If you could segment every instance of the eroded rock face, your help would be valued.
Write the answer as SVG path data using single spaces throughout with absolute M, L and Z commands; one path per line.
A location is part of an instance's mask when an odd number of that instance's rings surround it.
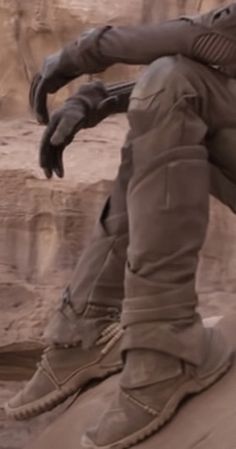
M 122 0 L 112 3 L 108 0 L 30 0 L 19 1 L 15 0 L 0 0 L 0 16 L 2 25 L 0 31 L 1 50 L 0 63 L 1 68 L 0 81 L 0 117 L 4 117 L 21 112 L 28 112 L 28 92 L 30 80 L 42 64 L 44 57 L 62 47 L 66 41 L 76 37 L 86 29 L 106 23 L 113 24 L 137 23 L 141 22 L 142 0 Z M 118 76 L 124 79 L 134 76 L 136 69 L 120 67 Z M 79 83 L 73 84 L 65 89 L 64 94 L 60 94 L 60 99 L 64 98 L 76 88 Z M 111 80 L 118 77 L 117 71 L 111 68 L 104 77 Z M 54 101 L 59 100 L 56 95 Z M 86 77 L 80 80 L 85 81 Z
M 100 127 L 80 133 L 66 153 L 65 158 L 65 176 L 63 180 L 54 179 L 47 181 L 38 166 L 38 149 L 42 128 L 28 121 L 0 122 L 0 240 L 0 347 L 12 343 L 20 343 L 39 338 L 50 315 L 62 297 L 62 293 L 69 280 L 80 253 L 89 238 L 100 207 L 111 186 L 111 180 L 115 177 L 119 158 L 119 149 L 123 141 L 126 124 L 125 120 L 108 119 Z
M 0 245 L 1 249 L 0 256 L 1 277 L 0 286 L 1 309 L 0 344 L 14 342 L 25 341 L 39 337 L 50 312 L 61 295 L 61 291 L 68 281 L 73 267 L 76 263 L 79 254 L 90 234 L 98 209 L 108 190 L 108 184 L 102 181 L 93 185 L 79 184 L 75 187 L 67 185 L 55 185 L 50 190 L 44 182 L 39 180 L 22 170 L 16 171 L 0 171 Z
M 179 16 L 187 14 L 193 15 L 200 12 L 205 12 L 209 10 L 214 8 L 223 6 L 229 3 L 227 0 L 169 0 L 161 2 L 156 2 L 156 0 L 143 0 L 143 20 L 146 22 L 152 22 L 166 20 L 178 17 Z

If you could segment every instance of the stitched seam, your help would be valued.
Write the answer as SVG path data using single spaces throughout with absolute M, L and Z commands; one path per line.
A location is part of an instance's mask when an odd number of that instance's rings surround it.
M 150 414 L 154 416 L 157 416 L 158 414 L 157 410 L 154 409 L 149 406 L 144 404 L 135 398 L 134 398 L 129 394 L 126 392 L 122 390 L 123 395 L 129 400 Z

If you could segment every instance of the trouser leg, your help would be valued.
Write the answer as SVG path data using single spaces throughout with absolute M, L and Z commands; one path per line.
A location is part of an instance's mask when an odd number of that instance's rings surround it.
M 218 120 L 222 122 L 222 105 L 226 104 L 224 119 L 229 119 L 231 111 L 226 103 L 227 95 L 223 91 L 225 80 L 206 67 L 186 59 L 175 57 L 161 59 L 150 66 L 132 93 L 128 115 L 132 148 L 132 173 L 127 192 L 127 207 L 130 233 L 125 276 L 125 294 L 121 318 L 124 329 L 122 348 L 124 352 L 124 367 L 116 393 L 108 409 L 101 418 L 97 426 L 87 431 L 83 446 L 104 449 L 109 447 L 123 449 L 136 444 L 158 430 L 174 415 L 183 399 L 190 394 L 199 393 L 211 385 L 225 373 L 231 364 L 231 351 L 216 329 L 205 329 L 196 311 L 197 299 L 195 288 L 195 278 L 199 252 L 205 237 L 208 219 L 209 184 L 207 138 L 209 133 L 213 132 Z
M 91 345 L 98 336 L 102 329 L 111 323 L 120 319 L 120 315 L 124 293 L 124 271 L 128 241 L 128 223 L 126 203 L 126 193 L 132 167 L 129 137 L 121 150 L 121 162 L 117 178 L 114 183 L 112 192 L 102 209 L 91 240 L 83 252 L 74 271 L 71 282 L 64 292 L 62 304 L 47 327 L 45 333 L 46 340 L 50 343 L 72 344 L 82 339 L 85 345 Z
M 223 91 L 225 79 L 206 67 L 183 58 L 164 58 L 151 65 L 132 93 L 128 117 L 131 129 L 132 143 L 133 171 L 127 194 L 130 237 L 125 280 L 125 299 L 123 304 L 122 323 L 126 329 L 123 348 L 127 353 L 133 349 L 150 349 L 162 354 L 168 354 L 185 360 L 193 364 L 200 365 L 205 353 L 205 332 L 199 316 L 196 311 L 197 303 L 197 296 L 195 288 L 195 279 L 199 253 L 204 241 L 208 222 L 209 180 L 206 136 L 223 120 L 221 107 L 225 103 L 230 121 L 229 108 L 226 103 L 227 97 Z M 131 359 L 137 356 L 137 352 L 133 351 L 127 359 L 127 370 Z M 134 368 L 139 365 L 135 361 Z M 212 93 L 219 96 L 215 98 Z

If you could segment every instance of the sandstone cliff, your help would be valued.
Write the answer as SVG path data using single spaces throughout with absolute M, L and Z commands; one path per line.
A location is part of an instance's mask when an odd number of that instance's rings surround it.
M 65 42 L 79 35 L 83 30 L 106 23 L 112 24 L 127 23 L 137 23 L 141 21 L 142 9 L 142 0 L 120 0 L 112 3 L 108 0 L 82 0 L 78 1 L 74 0 L 0 0 L 0 13 L 1 23 L 0 36 L 1 48 L 0 65 L 1 69 L 0 78 L 0 117 L 16 115 L 20 112 L 27 112 L 28 106 L 28 91 L 30 80 L 42 63 L 44 57 L 61 47 Z M 104 78 L 111 80 L 118 77 L 125 79 L 133 75 L 136 70 L 120 67 L 118 76 L 117 70 L 110 69 Z M 74 85 L 65 88 L 64 96 L 68 96 Z M 58 100 L 56 95 L 54 101 Z M 85 76 L 82 81 L 86 80 Z
M 143 9 L 142 20 L 148 22 L 153 21 L 158 21 L 165 20 L 177 17 L 182 15 L 189 14 L 194 14 L 207 11 L 216 7 L 220 7 L 230 2 L 223 0 L 169 0 L 165 1 L 147 0 L 143 0 Z

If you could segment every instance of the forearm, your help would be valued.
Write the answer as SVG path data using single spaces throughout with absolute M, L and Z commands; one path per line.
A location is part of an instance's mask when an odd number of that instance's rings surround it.
M 110 66 L 116 63 L 121 63 L 143 65 L 148 64 L 158 58 L 158 57 L 180 53 L 185 54 L 189 53 L 189 45 L 185 35 L 192 29 L 191 23 L 186 20 L 176 20 L 161 24 L 145 25 L 129 27 L 118 27 L 106 26 L 90 30 L 82 35 L 75 41 L 67 45 L 61 53 L 61 65 L 70 67 L 72 74 L 78 76 L 85 73 L 97 73 L 103 71 Z
M 122 63 L 143 65 L 148 64 L 158 58 L 165 56 L 179 54 L 213 66 L 219 66 L 229 73 L 236 60 L 236 4 L 232 4 L 230 7 L 212 11 L 194 18 L 182 18 L 166 22 L 162 24 L 156 24 L 127 27 L 102 27 L 92 31 L 75 42 L 73 50 L 70 54 L 74 63 L 79 69 L 79 74 L 99 72 L 116 63 Z
M 191 46 L 188 39 L 186 39 L 186 35 L 193 34 L 194 30 L 192 24 L 187 20 L 180 19 L 159 24 L 155 24 L 129 27 L 111 27 L 106 29 L 99 39 L 98 49 L 102 60 L 110 64 L 118 63 L 122 63 L 142 65 L 148 64 L 160 57 L 170 55 L 181 54 L 189 56 L 191 51 Z
M 178 54 L 188 57 L 213 66 L 220 66 L 226 71 L 236 64 L 236 2 L 229 7 L 215 10 L 203 15 L 193 18 L 183 18 L 166 22 L 162 24 L 155 24 L 125 28 L 120 27 L 107 29 L 101 36 L 99 43 L 99 49 L 101 57 L 113 64 L 117 62 L 121 62 L 131 64 L 148 64 L 161 57 Z

